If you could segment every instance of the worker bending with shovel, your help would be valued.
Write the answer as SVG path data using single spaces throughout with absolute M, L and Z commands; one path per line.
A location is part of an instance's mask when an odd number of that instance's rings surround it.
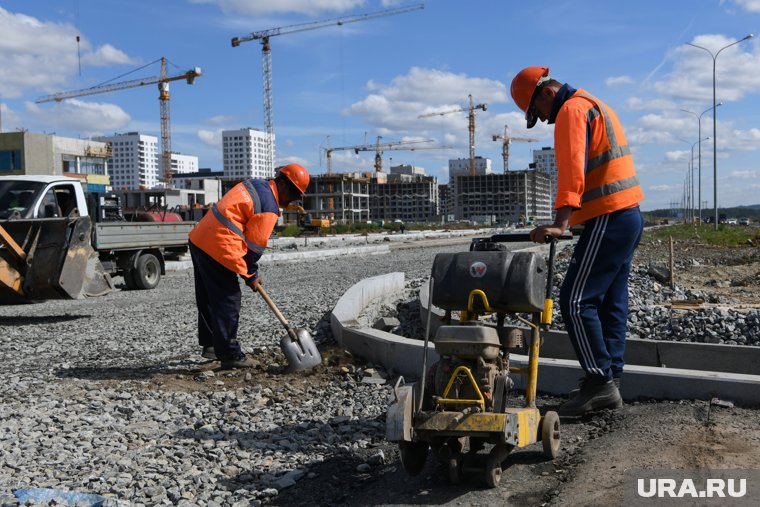
M 542 244 L 547 236 L 559 237 L 569 226 L 583 224 L 584 228 L 573 253 L 560 293 L 560 310 L 577 357 L 585 373 L 580 386 L 559 409 L 559 416 L 581 416 L 592 411 L 623 406 L 619 390 L 623 370 L 628 311 L 628 280 L 632 259 L 643 230 L 643 221 L 639 208 L 643 196 L 625 134 L 615 112 L 600 100 L 581 89 L 577 89 L 550 78 L 548 67 L 526 67 L 511 82 L 511 95 L 517 106 L 526 113 L 527 127 L 532 128 L 539 119 L 555 125 L 554 134 L 557 175 L 556 216 L 553 224 L 536 227 L 530 234 L 533 241 Z
M 189 234 L 189 245 L 194 270 L 196 302 L 198 311 L 198 337 L 203 357 L 220 359 L 222 369 L 248 368 L 256 364 L 243 352 L 237 338 L 241 301 L 240 276 L 253 291 L 261 290 L 261 279 L 258 273 L 258 264 L 283 208 L 293 201 L 301 199 L 307 188 L 310 178 L 306 169 L 297 163 L 278 168 L 277 176 L 272 179 L 247 179 L 236 185 L 202 218 Z

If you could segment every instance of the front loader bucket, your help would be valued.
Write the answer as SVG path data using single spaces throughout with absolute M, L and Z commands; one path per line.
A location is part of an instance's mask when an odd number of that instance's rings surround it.
M 12 220 L 0 222 L 0 304 L 15 304 L 20 302 L 53 299 L 78 299 L 106 294 L 114 288 L 111 278 L 104 270 L 91 244 L 91 219 L 87 217 L 22 220 Z

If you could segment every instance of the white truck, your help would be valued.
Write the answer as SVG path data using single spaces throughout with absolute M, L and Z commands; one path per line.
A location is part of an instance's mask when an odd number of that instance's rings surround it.
M 115 288 L 110 276 L 122 276 L 127 289 L 151 289 L 156 287 L 165 271 L 165 254 L 187 252 L 188 234 L 196 222 L 126 222 L 120 213 L 105 213 L 104 195 L 86 194 L 79 179 L 60 176 L 0 176 L 0 305 L 47 299 L 78 299 L 106 294 Z

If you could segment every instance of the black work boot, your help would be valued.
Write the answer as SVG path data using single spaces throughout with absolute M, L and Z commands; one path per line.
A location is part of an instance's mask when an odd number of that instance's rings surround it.
M 615 385 L 617 388 L 619 392 L 621 388 L 621 378 L 619 377 L 613 377 L 612 381 Z M 573 398 L 580 392 L 580 388 L 576 388 L 572 390 L 571 390 L 569 394 L 569 398 Z
M 259 364 L 251 358 L 245 355 L 246 354 L 242 354 L 233 358 L 225 359 L 221 359 L 221 369 L 226 370 L 232 369 L 253 368 Z
M 215 359 L 217 358 L 215 352 L 214 347 L 210 346 L 204 346 L 203 348 L 202 346 L 202 351 L 201 356 L 208 359 Z
M 582 380 L 578 394 L 559 407 L 558 414 L 563 417 L 578 417 L 597 410 L 606 409 L 614 409 L 621 408 L 623 405 L 618 389 L 613 381 L 597 377 L 587 376 Z

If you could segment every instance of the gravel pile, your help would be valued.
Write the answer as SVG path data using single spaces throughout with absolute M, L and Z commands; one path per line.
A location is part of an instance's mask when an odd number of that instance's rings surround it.
M 0 357 L 4 366 L 0 388 L 0 505 L 16 505 L 12 492 L 19 488 L 48 488 L 105 495 L 107 505 L 153 505 L 244 506 L 271 502 L 294 484 L 307 478 L 325 485 L 341 481 L 325 471 L 334 460 L 349 459 L 360 475 L 368 473 L 385 459 L 377 445 L 384 440 L 384 415 L 391 395 L 385 372 L 369 365 L 357 367 L 356 362 L 330 350 L 329 313 L 343 292 L 363 278 L 400 270 L 412 279 L 427 276 L 436 252 L 465 250 L 466 246 L 408 249 L 382 256 L 332 258 L 262 267 L 262 277 L 270 295 L 293 325 L 309 328 L 324 352 L 327 365 L 310 374 L 284 374 L 284 358 L 276 345 L 284 331 L 264 303 L 254 293 L 244 292 L 239 334 L 246 350 L 253 350 L 261 365 L 250 371 L 219 372 L 217 363 L 200 358 L 196 335 L 192 271 L 170 272 L 155 291 L 119 291 L 105 297 L 79 301 L 57 301 L 0 308 Z

